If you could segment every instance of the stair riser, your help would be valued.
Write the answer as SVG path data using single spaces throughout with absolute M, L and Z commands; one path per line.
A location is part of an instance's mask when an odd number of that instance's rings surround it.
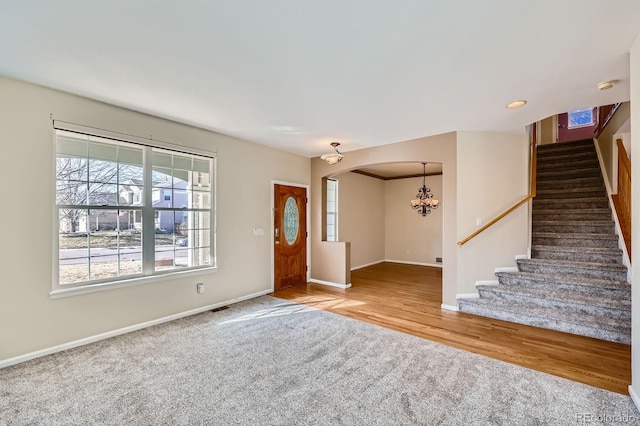
M 595 153 L 595 147 L 592 140 L 588 142 L 582 141 L 578 142 L 566 142 L 557 144 L 545 145 L 539 145 L 537 151 L 538 156 L 553 156 L 570 155 L 584 153 Z
M 489 309 L 483 306 L 476 306 L 471 303 L 466 303 L 462 300 L 459 301 L 460 310 L 464 312 L 507 321 L 571 333 L 619 343 L 630 344 L 631 340 L 630 332 L 625 332 L 614 330 L 607 330 L 601 327 L 594 327 L 582 324 L 567 323 L 559 321 L 525 315 L 519 315 L 515 313 L 498 310 Z
M 592 151 L 590 152 L 577 153 L 569 155 L 551 155 L 551 153 L 544 154 L 540 155 L 538 152 L 537 161 L 537 166 L 549 164 L 559 164 L 570 163 L 572 164 L 577 161 L 593 161 L 598 162 L 597 154 Z
M 522 286 L 523 288 L 532 289 L 552 291 L 560 290 L 610 299 L 627 300 L 631 300 L 631 289 L 608 288 L 576 284 L 548 281 L 526 278 L 513 274 L 506 274 L 498 277 L 499 284 L 509 286 Z
M 536 186 L 537 190 L 554 189 L 558 190 L 561 189 L 588 188 L 597 188 L 599 189 L 604 188 L 602 178 L 601 176 L 594 177 L 581 179 L 547 180 L 549 181 L 537 181 Z
M 598 306 L 579 304 L 558 300 L 543 299 L 539 298 L 534 298 L 516 294 L 498 292 L 494 292 L 489 289 L 479 289 L 480 297 L 487 299 L 496 299 L 510 302 L 527 304 L 529 306 L 535 306 L 565 311 L 580 314 L 599 316 L 619 320 L 631 321 L 631 314 L 630 309 L 621 309 L 609 308 Z
M 538 212 L 533 212 L 533 221 L 550 221 L 559 220 L 582 221 L 602 221 L 611 220 L 611 213 L 585 213 L 578 211 L 556 211 L 552 214 L 548 213 L 542 213 Z
M 576 247 L 593 247 L 614 248 L 618 248 L 618 239 L 604 239 L 582 238 L 578 237 L 574 238 L 558 237 L 534 237 L 532 239 L 532 243 L 536 245 L 561 246 Z
M 569 276 L 602 279 L 625 281 L 628 278 L 626 272 L 614 270 L 608 270 L 603 268 L 599 269 L 591 269 L 575 267 L 576 266 L 570 267 L 558 265 L 544 265 L 525 263 L 518 263 L 518 269 L 522 272 L 539 273 L 551 275 L 565 275 Z
M 569 252 L 546 250 L 541 250 L 533 249 L 531 253 L 532 258 L 540 259 L 561 260 L 568 261 L 601 263 L 622 264 L 622 256 L 619 254 L 607 254 L 583 252 Z
M 597 177 L 601 177 L 601 173 L 599 169 L 589 169 L 591 170 L 561 171 L 547 172 L 543 172 L 537 173 L 537 182 L 546 181 L 556 181 L 572 179 L 576 179 Z
M 566 147 L 555 149 L 537 149 L 537 156 L 538 160 L 543 159 L 557 157 L 570 157 L 578 155 L 596 155 L 595 150 L 593 146 L 587 147 Z
M 537 172 L 554 171 L 563 171 L 579 169 L 588 169 L 592 168 L 599 171 L 599 163 L 597 159 L 581 160 L 575 159 L 577 160 L 564 162 L 548 161 L 538 161 L 537 166 Z
M 569 210 L 592 209 L 600 209 L 609 207 L 609 203 L 607 198 L 602 197 L 601 199 L 590 201 L 576 201 L 581 199 L 548 200 L 542 200 L 534 199 L 533 205 L 533 209 L 550 210 Z
M 601 188 L 586 188 L 585 190 L 579 191 L 566 191 L 549 193 L 541 192 L 545 190 L 538 190 L 535 199 L 538 200 L 561 199 L 574 198 L 601 197 L 606 197 L 607 195 L 606 191 Z
M 558 233 L 579 233 L 602 234 L 615 234 L 615 228 L 613 223 L 604 225 L 590 224 L 586 220 L 584 224 L 568 225 L 536 224 L 534 220 L 532 227 L 533 232 Z

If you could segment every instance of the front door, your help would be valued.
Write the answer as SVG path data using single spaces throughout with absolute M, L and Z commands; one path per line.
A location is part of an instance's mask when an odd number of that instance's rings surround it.
M 306 283 L 306 247 L 307 243 L 306 222 L 306 188 L 275 184 L 274 189 L 274 245 L 274 289 L 277 290 L 299 284 Z

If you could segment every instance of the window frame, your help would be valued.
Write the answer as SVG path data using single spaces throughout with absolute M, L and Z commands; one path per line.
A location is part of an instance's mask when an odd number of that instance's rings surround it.
M 567 129 L 577 129 L 585 127 L 591 127 L 595 125 L 597 119 L 596 115 L 597 113 L 594 107 L 589 107 L 585 108 L 578 108 L 567 112 Z M 585 111 L 591 111 L 591 122 L 583 124 L 575 125 L 571 125 L 571 119 L 572 113 L 578 112 L 582 112 Z
M 338 179 L 328 178 L 327 177 L 326 182 L 327 182 L 325 194 L 325 204 L 326 210 L 325 214 L 326 228 L 325 233 L 326 237 L 325 241 L 330 242 L 335 242 L 339 241 L 338 232 Z M 333 182 L 334 187 L 333 192 L 334 192 L 333 203 L 335 207 L 333 211 L 330 211 L 328 207 L 330 199 L 328 195 L 329 191 L 329 182 Z M 333 239 L 329 238 L 328 230 L 329 226 L 328 219 L 329 215 L 333 217 Z
M 53 246 L 54 254 L 51 298 L 58 298 L 135 285 L 144 284 L 217 271 L 217 229 L 216 225 L 217 215 L 217 152 L 201 150 L 161 141 L 155 140 L 54 120 L 52 132 L 54 169 L 53 174 Z M 59 130 L 142 146 L 143 153 L 144 193 L 142 197 L 143 207 L 133 204 L 118 206 L 122 210 L 140 210 L 143 231 L 141 240 L 142 272 L 133 274 L 65 284 L 60 284 L 60 254 L 59 239 L 60 225 L 59 212 L 60 206 L 57 201 L 57 134 Z M 211 186 L 209 207 L 205 209 L 192 207 L 168 209 L 173 211 L 202 212 L 209 214 L 209 264 L 172 269 L 158 270 L 154 264 L 156 250 L 155 243 L 156 234 L 148 229 L 154 230 L 154 212 L 158 210 L 153 204 L 152 199 L 153 185 L 151 177 L 152 164 L 151 154 L 155 149 L 188 156 L 206 157 L 210 162 Z M 87 212 L 94 207 L 104 208 L 106 207 L 86 205 Z M 118 196 L 120 192 L 118 187 L 116 194 Z

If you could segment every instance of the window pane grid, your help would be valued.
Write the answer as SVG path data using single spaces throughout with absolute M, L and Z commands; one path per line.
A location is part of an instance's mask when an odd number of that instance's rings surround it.
M 196 268 L 212 265 L 211 198 L 211 180 L 213 164 L 211 159 L 190 154 L 184 154 L 113 140 L 57 130 L 56 161 L 56 200 L 59 222 L 59 285 L 105 282 L 122 277 L 132 277 L 149 274 L 143 265 L 148 255 L 156 258 L 154 272 L 175 269 Z M 144 217 L 156 232 L 152 246 L 146 248 L 142 235 Z M 145 207 L 145 188 L 151 188 L 152 206 Z M 151 177 L 151 181 L 145 182 L 145 176 Z

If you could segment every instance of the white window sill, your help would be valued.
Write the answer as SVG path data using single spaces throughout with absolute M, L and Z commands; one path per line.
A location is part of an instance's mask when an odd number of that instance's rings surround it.
M 49 294 L 52 299 L 56 299 L 92 293 L 133 286 L 153 283 L 163 281 L 172 280 L 212 273 L 217 271 L 218 267 L 209 267 L 191 270 L 174 272 L 135 278 L 125 279 L 117 281 L 104 282 L 68 288 L 60 287 L 51 291 Z

